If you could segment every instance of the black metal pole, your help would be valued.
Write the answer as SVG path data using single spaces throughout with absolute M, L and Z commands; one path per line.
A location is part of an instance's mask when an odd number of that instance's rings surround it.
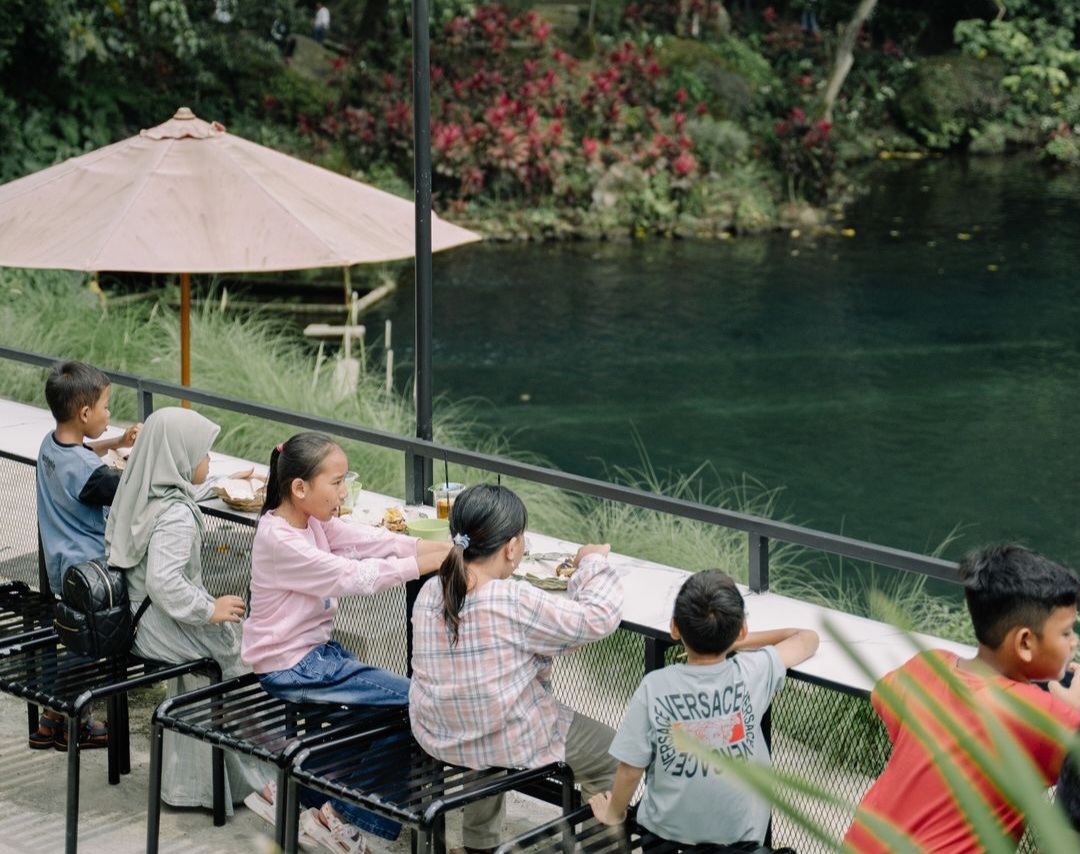
M 428 440 L 433 438 L 432 330 L 433 326 L 431 212 L 430 91 L 429 20 L 428 0 L 413 0 L 413 97 L 414 143 L 415 247 L 415 355 L 414 386 L 416 397 L 416 438 Z M 407 501 L 421 502 L 432 479 L 432 459 L 416 456 L 412 471 L 407 474 L 409 481 L 406 486 Z

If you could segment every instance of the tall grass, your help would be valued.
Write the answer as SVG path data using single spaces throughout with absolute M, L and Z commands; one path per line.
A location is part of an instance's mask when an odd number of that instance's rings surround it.
M 331 369 L 324 366 L 315 383 L 315 358 L 306 342 L 278 318 L 259 312 L 224 310 L 223 301 L 205 300 L 192 315 L 192 386 L 407 436 L 414 431 L 414 410 L 408 394 L 385 390 L 382 369 L 362 370 L 355 392 L 340 394 L 330 380 Z M 86 288 L 84 276 L 61 272 L 0 270 L 0 336 L 10 346 L 177 383 L 180 360 L 179 318 L 164 300 L 111 304 Z M 613 542 L 620 552 L 693 570 L 717 566 L 746 581 L 747 539 L 740 532 L 609 502 L 597 501 L 538 484 L 507 479 L 528 504 L 532 526 L 581 542 Z M 662 494 L 767 517 L 778 513 L 778 494 L 750 480 L 723 486 L 706 466 L 688 475 L 656 472 L 639 441 L 640 467 L 609 469 L 609 480 Z M 436 441 L 543 465 L 545 460 L 513 450 L 505 437 L 486 428 L 468 405 L 437 400 Z M 245 459 L 268 460 L 271 447 L 289 436 L 289 427 L 237 413 L 201 408 L 223 428 L 214 448 Z M 358 443 L 343 442 L 351 463 L 367 488 L 396 496 L 404 493 L 404 467 L 399 453 Z M 45 370 L 8 363 L 0 376 L 0 396 L 42 405 Z M 117 386 L 112 397 L 114 420 L 133 421 L 137 410 L 133 394 Z M 770 557 L 775 575 L 783 577 L 791 551 L 779 546 Z M 453 478 L 468 481 L 491 479 L 491 474 L 455 467 Z

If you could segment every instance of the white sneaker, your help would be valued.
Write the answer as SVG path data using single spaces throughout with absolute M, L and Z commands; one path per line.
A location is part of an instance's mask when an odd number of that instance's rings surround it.
M 250 793 L 244 800 L 244 804 L 257 815 L 273 826 L 275 822 L 276 812 L 276 792 L 273 784 L 269 784 L 267 788 L 271 791 L 271 800 L 267 800 L 262 791 L 257 790 Z
M 310 808 L 300 814 L 300 831 L 334 854 L 372 854 L 361 832 L 355 826 L 341 821 L 327 802 L 321 809 Z M 320 812 L 323 820 L 320 820 Z

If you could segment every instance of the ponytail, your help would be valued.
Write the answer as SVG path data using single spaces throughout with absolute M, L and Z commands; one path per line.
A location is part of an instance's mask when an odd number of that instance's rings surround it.
M 277 445 L 271 453 L 266 489 L 266 497 L 259 516 L 278 508 L 284 499 L 291 494 L 291 484 L 296 478 L 309 482 L 317 475 L 327 455 L 338 446 L 330 436 L 318 432 L 306 432 L 295 435 L 285 442 Z
M 465 601 L 468 581 L 466 563 L 471 560 L 480 559 L 493 554 L 509 540 L 524 533 L 528 520 L 526 508 L 520 498 L 507 487 L 484 484 L 477 484 L 466 489 L 458 496 L 451 509 L 449 523 L 454 545 L 440 567 L 439 574 L 442 587 L 444 619 L 453 645 L 457 644 L 461 618 L 460 613 Z

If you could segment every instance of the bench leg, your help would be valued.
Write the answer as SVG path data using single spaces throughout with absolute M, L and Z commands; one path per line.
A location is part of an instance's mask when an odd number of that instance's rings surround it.
M 150 756 L 148 790 L 147 829 L 146 854 L 158 854 L 161 806 L 162 765 L 163 747 L 163 729 L 160 725 L 155 723 L 152 728 L 150 746 Z
M 67 795 L 65 833 L 65 854 L 77 854 L 79 800 L 80 770 L 79 731 L 81 721 L 78 708 L 68 718 Z
M 288 811 L 286 792 L 288 784 L 286 769 L 282 767 L 277 770 L 276 782 L 277 788 L 277 796 L 275 800 L 275 820 L 274 835 L 275 843 L 284 851 L 285 841 L 285 833 Z
M 285 854 L 297 854 L 298 847 L 299 797 L 299 787 L 293 778 L 288 778 L 285 794 L 285 821 L 283 845 Z M 279 787 L 278 793 L 279 799 L 283 795 Z
M 120 774 L 129 775 L 131 770 L 130 759 L 130 727 L 128 703 L 128 696 L 126 692 L 118 696 L 117 708 L 119 723 L 118 733 L 122 739 L 121 744 L 119 769 Z M 110 716 L 110 726 L 112 720 Z
M 445 813 L 439 812 L 435 818 L 431 830 L 431 837 L 428 842 L 429 854 L 446 854 L 447 848 L 446 844 L 445 825 Z
M 212 747 L 212 756 L 213 819 L 214 826 L 223 826 L 226 822 L 225 793 L 224 752 L 221 747 Z
M 122 765 L 122 752 L 120 723 L 118 711 L 118 696 L 110 696 L 107 702 L 108 714 L 108 743 L 107 747 L 108 763 L 108 783 L 116 786 L 120 781 L 120 776 L 123 772 Z

